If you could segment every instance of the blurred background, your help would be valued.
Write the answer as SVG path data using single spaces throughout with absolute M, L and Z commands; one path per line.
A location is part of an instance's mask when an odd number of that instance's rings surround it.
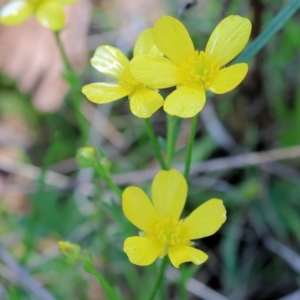
M 0 300 L 105 299 L 103 292 L 94 278 L 84 272 L 80 266 L 70 266 L 60 257 L 57 245 L 58 240 L 69 240 L 90 251 L 100 272 L 121 291 L 126 300 L 145 299 L 144 294 L 153 285 L 155 266 L 140 268 L 131 265 L 122 250 L 122 244 L 129 232 L 135 232 L 124 218 L 117 198 L 90 169 L 79 170 L 75 157 L 77 149 L 86 145 L 72 106 L 68 86 L 62 76 L 64 69 L 52 32 L 39 26 L 32 17 L 24 24 L 13 27 L 0 26 Z M 228 220 L 216 235 L 197 241 L 197 246 L 209 254 L 209 259 L 202 267 L 184 266 L 179 273 L 171 267 L 166 274 L 169 285 L 167 299 L 247 300 L 300 300 L 300 38 L 300 14 L 299 10 L 249 63 L 250 70 L 244 82 L 231 93 L 210 98 L 200 115 L 194 152 L 189 194 L 185 214 L 210 198 L 222 198 L 228 211 Z M 231 13 L 250 18 L 253 27 L 251 39 L 255 39 L 288 1 L 258 0 L 200 0 L 196 1 L 172 0 L 118 0 L 80 0 L 77 4 L 66 7 L 68 22 L 62 36 L 66 51 L 74 68 L 81 76 L 82 84 L 105 81 L 105 77 L 90 66 L 89 60 L 98 45 L 115 45 L 131 58 L 133 45 L 139 33 L 165 14 L 180 18 L 192 36 L 196 48 L 203 49 L 210 34 L 220 20 Z M 86 130 L 89 144 L 103 149 L 111 163 L 113 178 L 119 186 L 137 185 L 148 190 L 153 176 L 159 168 L 142 121 L 130 113 L 127 100 L 121 100 L 111 104 L 96 106 L 82 97 L 81 109 L 86 119 Z M 161 110 L 150 119 L 163 147 L 166 134 L 165 114 Z M 188 140 L 190 120 L 183 120 L 176 148 L 183 150 Z M 174 165 L 180 167 L 184 158 L 184 152 L 179 150 Z M 178 288 L 177 282 L 184 282 L 186 291 Z

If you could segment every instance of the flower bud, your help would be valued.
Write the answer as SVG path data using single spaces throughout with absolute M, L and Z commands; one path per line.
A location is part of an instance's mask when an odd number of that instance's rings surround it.
M 97 154 L 96 149 L 90 146 L 86 146 L 86 147 L 81 148 L 77 151 L 77 155 L 76 156 L 78 165 L 82 168 L 85 168 L 94 167 L 97 161 Z
M 61 252 L 69 263 L 73 263 L 78 259 L 80 255 L 81 249 L 79 245 L 70 243 L 71 242 L 63 241 L 59 241 L 58 244 L 59 248 Z

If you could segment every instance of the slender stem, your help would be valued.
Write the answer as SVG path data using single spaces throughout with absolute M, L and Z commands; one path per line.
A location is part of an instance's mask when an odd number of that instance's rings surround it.
M 187 299 L 187 291 L 185 285 L 186 281 L 182 281 L 184 282 L 180 282 L 179 289 L 179 299 L 181 300 L 183 300 Z
M 73 69 L 69 61 L 67 56 L 63 45 L 61 41 L 60 34 L 60 32 L 55 32 L 55 39 L 61 55 L 62 59 L 67 70 L 70 73 L 76 74 Z
M 171 168 L 172 163 L 174 155 L 175 147 L 175 135 L 174 130 L 176 121 L 175 117 L 167 114 L 167 162 L 168 168 Z
M 168 261 L 167 256 L 165 256 L 162 261 L 161 264 L 160 269 L 153 287 L 149 297 L 148 300 L 153 300 L 155 296 L 157 291 L 162 283 L 165 270 Z
M 69 61 L 62 43 L 59 32 L 55 32 L 55 39 L 58 47 L 67 72 L 67 80 L 71 89 L 72 100 L 74 109 L 79 126 L 82 132 L 84 142 L 87 138 L 86 124 L 86 120 L 82 114 L 81 109 L 81 95 L 80 90 L 81 86 L 80 81 L 78 76 L 72 67 Z M 99 162 L 96 169 L 102 177 L 108 186 L 121 198 L 122 192 L 116 184 L 112 180 L 110 175 L 106 169 L 102 166 L 100 162 Z
M 185 167 L 184 176 L 188 182 L 190 169 L 192 154 L 192 152 L 194 144 L 195 137 L 197 126 L 198 118 L 198 114 L 192 118 L 191 130 L 189 138 L 188 145 L 185 162 Z
M 151 124 L 149 119 L 145 119 L 145 121 L 147 132 L 149 136 L 151 141 L 157 158 L 162 169 L 167 170 L 167 167 L 165 162 L 162 156 L 159 144 L 158 143 L 158 142 Z
M 110 176 L 110 175 L 103 177 L 104 180 L 111 189 L 118 195 L 121 200 L 122 197 L 122 192 L 120 188 L 113 182 Z
M 87 139 L 87 121 L 83 115 L 81 111 L 81 101 L 82 97 L 81 92 L 81 82 L 79 77 L 72 67 L 69 61 L 63 45 L 60 36 L 60 32 L 55 32 L 54 34 L 57 45 L 66 70 L 65 76 L 64 76 L 70 87 L 71 95 L 72 102 L 75 114 L 81 133 L 82 142 L 85 143 Z
M 122 191 L 121 190 L 113 181 L 110 174 L 105 167 L 102 166 L 101 162 L 97 162 L 97 164 L 95 167 L 95 169 L 97 172 L 106 183 L 118 196 L 121 200 L 122 195 Z
M 83 264 L 85 271 L 95 276 L 97 279 L 99 283 L 103 288 L 105 292 L 109 299 L 114 300 L 119 300 L 119 298 L 113 288 L 103 276 L 97 271 L 92 263 L 88 261 L 83 261 Z

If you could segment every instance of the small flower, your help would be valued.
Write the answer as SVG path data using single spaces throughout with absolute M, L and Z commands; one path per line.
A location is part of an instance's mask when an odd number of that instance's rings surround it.
M 63 9 L 63 4 L 70 4 L 75 2 L 78 0 L 13 0 L 8 3 L 1 8 L 0 13 L 0 23 L 9 26 L 17 25 L 26 21 L 30 16 L 34 14 L 41 25 L 51 30 L 55 31 L 59 31 L 64 27 L 66 19 L 65 13 Z
M 205 93 L 205 89 L 217 94 L 222 94 L 230 91 L 236 87 L 246 76 L 249 66 L 245 63 L 236 64 L 229 67 L 223 67 L 242 51 L 249 39 L 251 28 L 251 24 L 248 19 L 238 16 L 230 16 L 222 20 L 217 26 L 211 35 L 204 51 L 195 51 L 192 41 L 184 25 L 178 20 L 169 16 L 164 16 L 155 23 L 153 30 L 153 40 L 157 47 L 166 57 L 156 57 L 149 55 L 144 55 L 136 57 L 132 60 L 131 67 L 131 72 L 134 78 L 146 84 L 154 85 L 158 88 L 165 88 L 177 85 L 177 89 L 166 98 L 164 105 L 164 109 L 168 114 L 186 118 L 192 117 L 202 110 L 206 100 Z
M 180 220 L 180 216 L 184 207 L 187 195 L 187 184 L 185 179 L 178 170 L 173 169 L 168 171 L 161 171 L 157 173 L 152 184 L 152 203 L 141 188 L 131 186 L 125 189 L 122 196 L 122 205 L 124 214 L 130 222 L 143 231 L 142 235 L 127 238 L 124 243 L 124 250 L 133 264 L 144 266 L 149 265 L 155 261 L 158 257 L 162 257 L 168 255 L 173 265 L 178 268 L 181 263 L 188 262 L 192 262 L 197 265 L 206 261 L 208 257 L 204 252 L 193 247 L 193 240 L 209 236 L 215 233 L 226 220 L 226 211 L 221 200 L 215 199 L 211 199 L 198 207 L 186 219 Z
M 122 98 L 128 95 L 130 107 L 133 114 L 141 118 L 148 118 L 163 105 L 163 99 L 156 89 L 155 85 L 146 85 L 134 79 L 130 72 L 130 63 L 126 56 L 117 48 L 110 46 L 101 46 L 96 49 L 95 53 L 90 63 L 99 71 L 104 74 L 117 80 L 115 83 L 94 83 L 86 85 L 83 87 L 82 91 L 90 101 L 101 104 L 108 103 Z M 133 56 L 135 57 L 142 54 L 151 54 L 155 56 L 162 56 L 162 54 L 153 43 L 151 29 L 147 29 L 141 33 L 135 45 Z

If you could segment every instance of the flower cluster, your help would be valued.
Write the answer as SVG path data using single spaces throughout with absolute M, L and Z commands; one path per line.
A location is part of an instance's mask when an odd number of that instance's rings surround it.
M 251 28 L 250 20 L 239 16 L 233 15 L 222 20 L 213 31 L 203 51 L 196 50 L 186 29 L 180 21 L 170 16 L 164 16 L 157 21 L 152 28 L 142 32 L 138 38 L 133 51 L 133 57 L 130 61 L 122 51 L 117 48 L 106 45 L 98 47 L 90 63 L 100 72 L 111 78 L 112 82 L 101 82 L 84 85 L 82 91 L 90 101 L 100 104 L 108 103 L 128 96 L 130 108 L 133 114 L 140 118 L 150 118 L 161 106 L 166 113 L 183 118 L 193 117 L 201 111 L 206 101 L 206 90 L 219 95 L 228 92 L 239 85 L 246 75 L 248 70 L 248 64 L 242 63 L 227 66 L 244 48 L 249 39 Z M 172 169 L 167 171 L 159 171 L 153 181 L 151 190 L 152 202 L 141 188 L 131 186 L 126 188 L 122 195 L 122 208 L 126 218 L 142 232 L 137 236 L 132 236 L 127 238 L 124 243 L 124 250 L 131 262 L 137 265 L 144 266 L 152 264 L 156 259 L 167 255 L 174 267 L 178 268 L 183 262 L 191 262 L 198 265 L 206 261 L 208 257 L 206 253 L 196 248 L 194 240 L 206 237 L 215 233 L 226 220 L 226 211 L 221 199 L 210 199 L 198 207 L 189 215 L 185 218 L 181 219 L 187 196 L 188 189 L 185 177 L 178 170 Z M 86 146 L 78 152 L 79 164 L 85 167 L 93 167 L 95 151 Z M 176 87 L 164 100 L 158 90 L 171 87 Z M 60 244 L 66 254 L 70 253 L 68 244 Z
M 141 34 L 135 46 L 133 58 L 130 62 L 119 49 L 109 46 L 102 46 L 97 49 L 91 63 L 100 72 L 117 80 L 113 83 L 93 83 L 83 87 L 83 92 L 89 100 L 98 103 L 107 103 L 128 96 L 131 112 L 141 118 L 148 118 L 162 106 L 168 114 L 184 118 L 193 117 L 202 110 L 206 100 L 205 91 L 210 91 L 216 94 L 222 94 L 233 90 L 246 76 L 249 67 L 245 62 L 226 67 L 225 66 L 242 51 L 249 39 L 251 28 L 250 20 L 236 15 L 232 15 L 222 20 L 211 34 L 204 51 L 195 50 L 193 43 L 184 25 L 178 20 L 169 16 L 163 16 L 155 23 L 153 29 L 148 29 Z M 171 87 L 176 86 L 176 90 L 166 97 L 165 102 L 159 93 L 158 89 Z
M 207 90 L 216 94 L 222 94 L 233 90 L 246 76 L 249 67 L 245 62 L 226 67 L 243 49 L 248 41 L 252 25 L 248 19 L 238 16 L 230 16 L 221 21 L 210 36 L 204 51 L 195 50 L 193 43 L 184 25 L 178 20 L 169 16 L 164 16 L 155 23 L 153 28 L 142 31 L 135 45 L 131 62 L 119 49 L 107 45 L 98 47 L 91 61 L 92 65 L 99 71 L 109 77 L 113 78 L 113 82 L 105 82 L 88 84 L 83 87 L 82 91 L 90 101 L 101 104 L 111 102 L 128 96 L 130 108 L 134 115 L 141 118 L 148 118 L 161 107 L 169 114 L 184 118 L 193 117 L 201 111 L 205 103 Z M 126 188 L 122 195 L 122 205 L 123 211 L 128 220 L 141 230 L 140 236 L 127 237 L 124 243 L 124 250 L 131 262 L 136 265 L 145 266 L 151 264 L 159 257 L 168 256 L 173 266 L 177 268 L 184 262 L 191 262 L 198 265 L 206 261 L 208 257 L 206 253 L 194 247 L 194 240 L 209 236 L 215 233 L 226 220 L 226 211 L 222 201 L 218 199 L 211 199 L 198 207 L 188 216 L 184 219 L 180 219 L 185 203 L 187 195 L 187 183 L 183 175 L 175 169 L 157 172 L 152 185 L 152 202 L 140 188 L 132 186 Z M 164 101 L 159 93 L 159 89 L 177 87 Z
M 66 16 L 62 5 L 71 4 L 77 2 L 77 0 L 12 0 L 2 7 L 0 11 L 0 23 L 9 26 L 17 25 L 27 20 L 31 15 L 35 15 L 39 23 L 43 26 L 51 30 L 55 31 L 59 31 L 64 27 L 66 20 Z

